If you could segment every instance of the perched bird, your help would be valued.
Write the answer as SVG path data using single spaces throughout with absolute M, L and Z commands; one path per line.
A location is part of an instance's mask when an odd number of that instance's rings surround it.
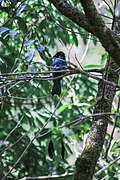
M 54 71 L 58 71 L 66 69 L 65 68 L 66 65 L 67 67 L 66 57 L 65 59 L 65 54 L 61 51 L 57 53 L 53 56 L 52 70 Z M 57 79 L 55 79 L 53 80 L 53 84 L 52 95 L 56 95 L 55 94 L 59 96 L 60 96 L 61 92 L 61 83 L 62 77 L 61 77 Z M 65 74 L 65 72 L 53 72 L 52 75 L 53 78 L 55 78 Z

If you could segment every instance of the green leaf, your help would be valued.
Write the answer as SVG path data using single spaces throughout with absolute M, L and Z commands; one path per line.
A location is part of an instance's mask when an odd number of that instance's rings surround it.
M 101 65 L 90 64 L 90 65 L 83 66 L 84 69 L 93 68 L 101 68 Z
M 17 20 L 19 28 L 25 33 L 28 31 L 26 23 L 22 18 L 17 16 L 16 18 L 18 21 Z
M 120 87 L 120 77 L 118 80 L 118 84 Z
M 60 129 L 56 127 L 57 128 L 53 128 L 52 132 L 58 137 L 63 137 L 63 132 L 60 130 L 62 129 Z
M 78 40 L 75 33 L 72 33 L 72 35 L 75 45 L 78 46 Z
M 5 63 L 0 57 L 0 62 L 5 64 Z
M 70 104 L 70 103 L 66 104 L 65 104 L 61 106 L 59 106 L 61 107 L 57 109 L 57 113 L 61 113 L 62 112 L 71 105 Z
M 107 60 L 108 54 L 109 53 L 105 53 L 103 54 L 102 55 L 100 64 L 101 63 L 102 64 Z
M 6 40 L 1 37 L 0 36 L 0 41 L 4 44 L 9 51 L 13 52 L 14 50 L 14 49 L 10 47 Z
M 39 141 L 44 140 L 50 138 L 52 134 L 52 131 L 48 131 L 47 129 L 46 133 L 44 130 L 44 133 L 39 136 L 41 137 L 38 137 L 38 140 L 41 140 Z

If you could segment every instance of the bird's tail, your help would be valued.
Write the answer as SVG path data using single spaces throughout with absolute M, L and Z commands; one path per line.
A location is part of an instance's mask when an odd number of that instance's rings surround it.
M 55 94 L 59 96 L 60 96 L 61 92 L 61 84 L 60 80 L 55 80 L 53 81 L 54 85 L 53 83 L 52 95 L 56 95 Z

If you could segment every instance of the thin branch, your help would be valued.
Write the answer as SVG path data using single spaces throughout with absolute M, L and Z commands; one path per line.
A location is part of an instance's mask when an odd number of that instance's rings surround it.
M 3 143 L 4 145 L 4 142 L 8 141 L 7 140 L 14 131 L 19 127 L 21 122 L 23 119 L 25 115 L 22 115 L 21 119 L 20 119 L 16 125 L 10 132 L 4 140 Z
M 53 80 L 65 77 L 66 76 L 72 75 L 75 74 L 81 74 L 86 75 L 86 76 L 99 81 L 102 81 L 108 84 L 117 87 L 115 88 L 120 88 L 120 86 L 119 86 L 116 84 L 107 80 L 101 78 L 90 73 L 89 72 L 78 69 L 75 69 L 71 70 L 67 70 L 53 71 L 43 72 L 43 74 L 46 74 L 56 72 L 66 72 L 65 74 L 54 78 L 51 76 L 26 76 L 20 77 L 22 76 L 14 78 L 10 78 L 0 77 L 1 81 L 3 79 L 5 81 L 12 81 L 10 80 L 15 81 L 25 81 L 29 80 L 27 81 L 33 80 L 37 80 L 41 81 L 46 80 Z M 37 74 L 39 73 L 35 73 L 33 74 Z M 41 72 L 40 73 L 41 75 Z
M 9 145 L 9 146 L 4 149 L 0 151 L 0 154 L 2 154 L 10 148 L 11 148 L 15 145 L 24 137 L 30 133 L 31 133 L 31 132 L 33 129 L 33 127 L 31 128 L 17 139 L 14 143 Z
M 113 20 L 113 18 L 107 16 L 102 14 L 98 14 L 101 16 L 107 18 L 111 20 Z
M 86 45 L 85 50 L 83 54 L 80 62 L 82 63 L 87 53 L 91 39 L 91 34 L 89 32 L 89 36 L 88 41 Z
M 46 180 L 54 179 L 58 179 L 61 178 L 59 179 L 63 178 L 61 179 L 66 178 L 73 176 L 74 174 L 75 173 L 70 173 L 66 174 L 67 173 L 60 175 L 46 176 L 30 177 L 25 177 L 19 180 L 43 180 L 41 179 Z
M 113 164 L 117 162 L 119 159 L 120 161 L 120 154 L 117 158 L 112 161 L 107 165 L 102 168 L 102 169 L 95 173 L 95 176 L 98 176 L 99 175 L 106 170 Z
M 23 84 L 17 89 L 9 95 L 9 96 L 13 95 L 17 92 L 28 84 L 29 81 L 30 83 L 30 80 L 28 81 Z
M 77 119 L 72 121 L 68 123 L 65 123 L 64 125 L 57 127 L 59 128 L 63 128 L 67 126 L 75 126 L 79 124 L 85 120 L 89 118 L 100 116 L 107 115 L 112 115 L 112 116 L 116 115 L 116 113 L 112 113 L 109 112 L 105 113 L 101 113 L 91 114 L 87 116 L 79 118 L 77 118 Z M 117 113 L 117 116 L 120 116 L 120 114 L 118 115 Z
M 21 45 L 21 47 L 17 57 L 11 69 L 11 71 L 10 72 L 12 73 L 12 72 L 15 72 L 18 69 L 19 66 L 14 70 L 15 67 L 19 61 L 19 58 L 20 58 L 24 45 L 24 44 L 27 35 L 25 35 L 23 36 L 23 40 Z M 14 70 L 14 71 L 13 70 Z
M 49 95 L 45 95 L 38 97 L 34 98 L 30 97 L 23 98 L 25 97 L 12 96 L 2 96 L 4 99 L 4 97 L 16 99 L 23 100 L 31 100 L 40 99 L 44 99 L 50 95 L 48 94 Z
M 108 6 L 110 11 L 112 15 L 114 14 L 112 9 L 108 2 L 105 0 L 103 0 L 107 6 Z
M 120 107 L 120 99 L 119 97 L 118 103 L 117 110 L 115 118 L 115 120 L 112 132 L 111 133 L 110 139 L 107 147 L 106 150 L 104 158 L 107 159 L 109 148 L 110 150 L 111 143 L 113 139 L 113 137 L 117 123 L 118 118 L 119 116 L 118 115 Z

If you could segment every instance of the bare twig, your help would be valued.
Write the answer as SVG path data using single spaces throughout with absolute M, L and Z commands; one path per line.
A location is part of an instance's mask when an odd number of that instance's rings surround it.
M 85 120 L 89 118 L 96 117 L 97 116 L 110 115 L 114 115 L 112 116 L 117 115 L 115 114 L 117 113 L 113 113 L 107 112 L 109 113 L 103 113 L 91 114 L 87 116 L 79 118 L 70 122 L 65 124 L 61 126 L 58 127 L 61 128 L 68 126 L 75 126 L 79 124 Z M 120 115 L 117 114 L 119 117 Z
M 28 72 L 29 76 L 19 76 L 15 78 L 10 78 L 2 77 L 2 74 L 0 78 L 0 79 L 6 81 L 20 81 L 33 80 L 37 80 L 41 81 L 46 80 L 52 80 L 61 78 L 67 76 L 75 74 L 81 74 L 86 75 L 86 76 L 96 80 L 100 81 L 100 80 L 108 84 L 117 87 L 115 88 L 120 88 L 120 86 L 119 86 L 116 84 L 107 80 L 103 79 L 88 72 L 86 71 L 88 70 L 84 71 L 79 69 L 73 69 L 71 70 L 62 70 L 52 71 L 42 72 L 38 72 L 32 73 Z M 54 78 L 51 77 L 53 76 L 30 76 L 30 74 L 47 74 L 52 73 L 54 72 L 66 72 L 65 74 Z M 27 74 L 27 72 L 23 72 L 23 74 Z M 10 74 L 11 76 L 13 75 L 11 74 Z M 7 73 L 6 75 L 8 76 Z M 4 77 L 4 74 L 3 75 Z
M 25 115 L 23 115 L 16 125 L 10 132 L 4 140 L 3 143 L 3 145 L 6 140 L 7 142 L 7 140 L 14 131 L 21 125 L 21 121 L 23 120 L 24 116 Z
M 88 40 L 87 44 L 86 45 L 85 50 L 80 61 L 82 63 L 85 58 L 86 55 L 88 50 L 91 39 L 91 33 L 89 33 Z
M 25 177 L 20 180 L 43 180 L 41 179 L 46 180 L 54 179 L 58 179 L 61 178 L 59 179 L 63 178 L 61 179 L 65 178 L 70 177 L 74 175 L 74 173 L 70 173 L 66 174 L 67 173 L 60 175 L 46 176 L 30 177 Z
M 0 154 L 4 153 L 6 151 L 10 148 L 11 148 L 15 145 L 24 137 L 30 133 L 33 129 L 33 127 L 31 128 L 17 139 L 13 144 L 11 144 L 7 147 L 1 151 L 0 150 Z
M 109 4 L 106 0 L 103 0 L 107 6 L 108 6 L 111 13 L 113 16 L 113 11 Z
M 117 109 L 117 111 L 115 116 L 115 120 L 112 132 L 111 133 L 110 139 L 108 145 L 106 149 L 105 156 L 104 155 L 105 159 L 107 159 L 109 148 L 110 150 L 111 143 L 113 139 L 113 137 L 117 123 L 118 117 L 120 116 L 118 116 L 120 105 L 120 97 L 119 99 Z
M 120 160 L 120 154 L 117 158 L 112 161 L 107 165 L 102 168 L 102 169 L 95 173 L 95 177 L 96 176 L 100 175 L 103 171 L 107 170 L 111 165 L 115 163 L 119 160 Z

